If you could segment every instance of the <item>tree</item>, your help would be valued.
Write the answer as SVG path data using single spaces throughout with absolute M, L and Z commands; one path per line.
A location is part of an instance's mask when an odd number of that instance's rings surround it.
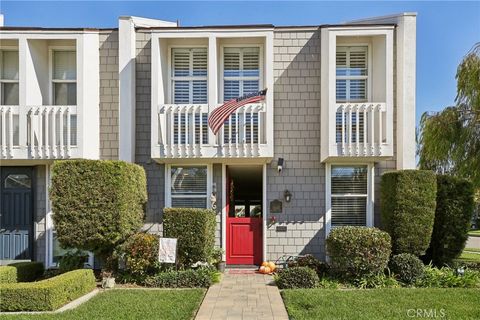
M 52 203 L 53 219 L 59 242 L 64 247 L 90 251 L 102 259 L 106 272 L 116 268 L 112 256 L 115 248 L 141 227 L 144 216 L 144 208 L 147 200 L 146 177 L 143 168 L 137 165 L 120 161 L 84 160 L 55 161 L 52 170 L 52 182 L 50 190 L 50 198 Z
M 418 142 L 419 147 L 418 151 L 420 168 L 432 170 L 444 174 L 449 174 L 460 177 L 470 179 L 476 189 L 480 190 L 480 43 L 477 43 L 474 47 L 463 59 L 457 69 L 457 96 L 455 100 L 455 106 L 450 106 L 437 113 L 424 113 L 421 118 Z

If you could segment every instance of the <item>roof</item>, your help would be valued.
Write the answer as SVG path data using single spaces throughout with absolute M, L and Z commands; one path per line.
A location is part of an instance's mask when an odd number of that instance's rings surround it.
M 82 31 L 95 31 L 112 30 L 116 30 L 119 28 L 87 28 L 81 27 L 83 28 L 57 27 L 34 27 L 14 26 L 2 26 L 1 28 L 0 26 L 0 31 Z

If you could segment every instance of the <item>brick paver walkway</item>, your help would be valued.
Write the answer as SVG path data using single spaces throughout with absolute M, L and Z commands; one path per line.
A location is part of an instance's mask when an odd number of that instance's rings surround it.
M 237 270 L 233 269 L 226 271 L 221 282 L 210 287 L 198 312 L 196 318 L 198 320 L 211 320 L 222 319 L 235 320 L 239 319 L 266 320 L 288 320 L 288 316 L 278 289 L 274 284 L 272 276 L 259 274 L 252 271 Z

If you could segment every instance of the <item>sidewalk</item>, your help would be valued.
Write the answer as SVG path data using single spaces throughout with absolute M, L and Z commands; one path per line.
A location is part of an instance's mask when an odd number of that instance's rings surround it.
M 210 287 L 196 317 L 197 320 L 214 320 L 219 319 L 238 320 L 243 319 L 274 320 L 288 320 L 288 316 L 278 289 L 274 284 L 272 276 L 259 274 L 251 270 L 238 270 L 232 269 L 226 271 L 221 282 Z

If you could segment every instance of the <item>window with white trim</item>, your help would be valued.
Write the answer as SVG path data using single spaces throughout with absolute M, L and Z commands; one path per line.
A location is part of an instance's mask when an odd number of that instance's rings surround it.
M 76 55 L 76 51 L 58 50 L 54 50 L 52 53 L 52 89 L 53 105 L 77 105 L 77 88 Z
M 344 226 L 366 226 L 367 224 L 368 179 L 368 166 L 364 165 L 355 165 L 351 166 L 337 165 L 331 165 L 331 227 Z
M 243 48 L 231 47 L 225 47 L 223 54 L 223 100 L 226 101 L 247 94 L 259 91 L 260 85 L 260 47 L 247 47 Z
M 208 170 L 207 166 L 171 166 L 170 173 L 171 203 L 171 207 L 196 208 L 207 208 L 207 184 Z
M 19 105 L 19 52 L 15 50 L 0 50 L 0 75 L 1 105 Z
M 336 98 L 337 102 L 362 102 L 367 101 L 368 97 L 368 46 L 338 46 L 336 49 Z
M 207 48 L 172 48 L 171 89 L 172 87 L 172 100 L 174 104 L 206 104 L 208 99 L 207 78 Z

